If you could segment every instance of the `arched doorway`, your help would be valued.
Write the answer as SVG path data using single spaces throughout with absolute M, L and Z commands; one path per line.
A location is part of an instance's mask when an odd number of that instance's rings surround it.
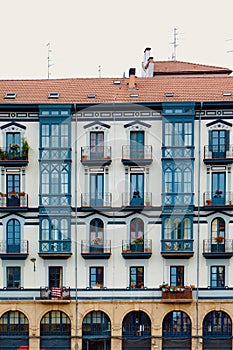
M 189 316 L 185 312 L 179 311 L 172 311 L 166 315 L 163 321 L 162 332 L 162 349 L 171 350 L 178 350 L 182 349 L 185 350 L 191 350 L 191 322 Z
M 41 319 L 40 328 L 40 347 L 46 350 L 54 349 L 59 350 L 70 349 L 71 345 L 71 326 L 69 317 L 64 313 L 60 311 L 50 311 Z
M 83 339 L 82 344 L 82 350 L 110 350 L 111 346 L 111 323 L 109 318 L 104 312 L 98 311 L 92 311 L 85 316 L 82 323 L 82 335 Z
M 15 350 L 23 346 L 29 346 L 29 325 L 27 317 L 22 313 L 18 311 L 9 311 L 4 314 L 0 319 L 0 349 L 6 350 L 8 349 Z
M 123 321 L 122 328 L 122 338 L 123 336 L 122 345 L 122 350 L 134 349 L 141 350 L 151 350 L 151 322 L 149 316 L 145 312 L 139 311 L 132 311 L 125 316 Z
M 221 349 L 228 350 L 232 350 L 232 344 L 231 346 L 232 341 L 231 336 L 232 338 L 232 322 L 229 316 L 225 312 L 221 311 L 213 311 L 208 313 L 204 319 L 203 324 L 203 350 Z

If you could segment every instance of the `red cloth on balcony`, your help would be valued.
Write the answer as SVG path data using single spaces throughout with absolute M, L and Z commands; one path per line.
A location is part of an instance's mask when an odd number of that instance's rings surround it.
M 51 293 L 52 298 L 53 296 L 56 297 L 61 297 L 61 288 L 57 288 L 53 287 L 52 286 Z

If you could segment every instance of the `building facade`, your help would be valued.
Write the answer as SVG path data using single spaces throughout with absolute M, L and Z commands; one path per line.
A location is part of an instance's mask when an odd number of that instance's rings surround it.
M 133 69 L 128 78 L 116 79 L 111 78 L 17 81 L 0 81 L 0 216 L 0 349 L 53 349 L 61 350 L 78 349 L 88 350 L 167 349 L 232 349 L 233 291 L 233 267 L 231 263 L 233 252 L 233 228 L 232 153 L 233 80 L 228 69 L 175 62 L 155 62 L 155 73 L 153 78 L 137 78 Z

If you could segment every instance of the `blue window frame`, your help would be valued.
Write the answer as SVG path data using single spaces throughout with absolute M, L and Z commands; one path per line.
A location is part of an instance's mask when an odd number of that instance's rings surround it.
M 18 311 L 9 311 L 1 316 L 0 321 L 0 336 L 1 340 L 0 349 L 17 349 L 23 346 L 29 346 L 29 323 L 27 317 L 22 313 Z
M 175 119 L 171 119 L 169 120 L 165 120 L 164 122 L 164 126 L 163 131 L 164 139 L 163 143 L 165 147 L 169 147 L 172 146 L 176 147 L 193 146 L 193 122 L 191 121 L 183 121 L 185 120 L 177 121 L 173 120 Z
M 41 177 L 41 188 L 42 194 L 57 194 L 61 195 L 62 194 L 66 194 L 66 196 L 69 192 L 69 183 L 70 165 L 67 163 L 60 164 L 56 164 L 52 163 L 54 164 L 47 164 L 42 166 Z
M 59 122 L 61 123 L 45 123 L 41 124 L 41 147 L 44 148 L 67 148 L 69 145 L 69 124 L 64 122 Z
M 215 204 L 225 204 L 226 196 L 226 173 L 224 172 L 213 172 L 212 175 L 212 203 Z
M 162 251 L 193 251 L 193 217 L 177 217 L 173 216 L 171 217 L 163 217 L 162 226 Z
M 17 267 L 13 266 L 15 267 L 7 267 L 7 288 L 20 288 L 21 276 L 21 271 L 20 267 L 16 266 Z
M 90 279 L 89 283 L 90 287 L 96 287 L 94 286 L 103 287 L 104 285 L 104 267 L 100 266 L 102 267 L 97 266 L 99 267 L 90 267 Z
M 225 266 L 211 266 L 210 274 L 211 272 L 210 281 L 210 286 L 213 288 L 224 288 L 225 286 Z
M 104 202 L 104 174 L 91 174 L 90 177 L 90 202 L 91 206 L 103 206 Z
M 50 266 L 49 269 L 49 274 L 48 278 L 49 284 L 49 288 L 61 288 L 63 285 L 63 271 L 62 267 L 54 266 Z
M 103 312 L 99 311 L 92 311 L 85 316 L 83 320 L 82 327 L 82 332 L 83 336 L 89 336 L 87 335 L 94 337 L 102 336 L 106 337 L 110 336 L 111 332 L 111 325 L 109 317 Z
M 20 206 L 20 200 L 19 196 L 20 186 L 20 175 L 18 174 L 8 174 L 6 179 L 7 183 L 7 206 Z
M 224 158 L 226 157 L 226 153 L 229 149 L 229 131 L 225 130 L 212 130 L 214 131 L 209 131 L 209 151 L 212 152 L 212 158 Z
M 143 159 L 144 157 L 144 131 L 131 131 L 130 134 L 130 157 L 133 159 L 138 159 L 136 158 Z
M 10 253 L 10 252 L 19 253 L 20 251 L 21 230 L 21 227 L 19 221 L 15 219 L 12 219 L 8 221 L 7 226 L 7 252 Z
M 90 135 L 90 159 L 102 159 L 104 156 L 104 132 L 91 132 Z
M 170 269 L 170 285 L 173 286 L 184 286 L 184 266 L 171 266 Z
M 191 349 L 191 322 L 189 316 L 185 313 L 181 311 L 173 311 L 166 315 L 163 321 L 163 339 L 172 338 L 177 338 L 175 343 L 171 345 L 171 342 L 170 344 L 170 348 L 179 348 Z M 182 340 L 182 346 L 178 340 L 182 338 L 187 338 L 187 344 L 185 345 Z M 188 344 L 190 344 L 189 346 L 187 347 Z
M 203 335 L 204 337 L 217 338 L 230 337 L 230 343 L 231 345 L 232 327 L 232 323 L 231 319 L 228 314 L 222 311 L 212 311 L 206 315 L 204 320 L 203 323 Z
M 97 218 L 95 219 L 93 219 L 90 223 L 90 250 L 94 252 L 103 252 L 104 244 L 104 228 L 103 221 Z
M 71 323 L 69 317 L 63 312 L 57 310 L 55 311 L 51 311 L 44 315 L 41 321 L 40 326 L 40 347 L 47 349 L 51 348 L 51 342 L 54 349 L 71 349 Z
M 128 313 L 125 317 L 122 324 L 122 331 L 123 337 L 130 338 L 138 337 L 137 338 L 139 342 L 139 337 L 143 338 L 144 337 L 149 337 L 151 333 L 151 321 L 149 317 L 145 312 L 139 311 L 133 311 L 129 313 Z M 144 348 L 143 346 L 143 349 L 149 349 L 152 347 L 151 346 L 148 348 Z
M 177 162 L 165 161 L 163 167 L 164 176 L 163 187 L 163 192 L 164 194 L 163 199 L 165 205 L 184 204 L 192 204 L 193 198 L 193 163 L 190 161 L 175 161 Z
M 144 174 L 140 173 L 136 174 L 130 174 L 130 205 L 143 205 L 144 203 Z
M 136 267 L 130 267 L 130 287 L 135 288 L 140 288 L 143 284 L 144 286 L 144 267 L 142 266 L 138 266 Z
M 20 148 L 21 144 L 21 134 L 19 133 L 6 133 L 6 147 L 7 151 L 12 152 L 12 149 L 10 145 L 16 145 L 20 146 L 18 148 Z M 17 153 L 17 148 L 16 150 Z

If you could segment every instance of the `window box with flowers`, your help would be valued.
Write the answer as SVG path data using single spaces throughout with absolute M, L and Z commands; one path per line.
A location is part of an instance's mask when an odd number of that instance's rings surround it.
M 144 250 L 144 238 L 142 237 L 138 237 L 134 239 L 132 244 L 131 246 L 131 250 L 135 252 L 143 252 Z
M 219 236 L 221 235 L 217 236 L 214 238 L 214 239 L 216 243 L 220 244 L 224 243 L 224 238 L 225 240 L 224 236 Z
M 178 300 L 187 300 L 191 301 L 192 299 L 192 287 L 190 286 L 171 286 L 165 285 L 167 284 L 163 284 L 159 287 L 162 289 L 162 299 L 165 300 Z
M 102 238 L 98 237 L 97 237 L 91 241 L 90 252 L 103 252 L 103 242 Z

